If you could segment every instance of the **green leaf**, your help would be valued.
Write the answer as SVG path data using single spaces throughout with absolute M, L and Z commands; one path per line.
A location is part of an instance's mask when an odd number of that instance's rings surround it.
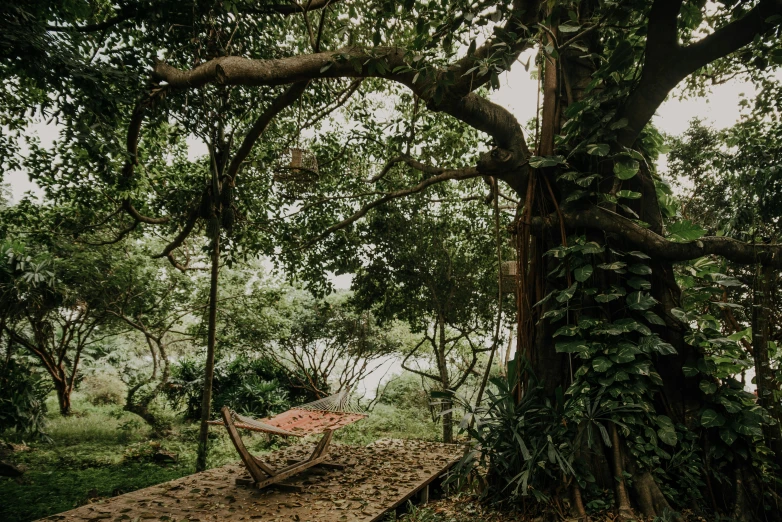
M 682 322 L 689 323 L 691 320 L 689 316 L 683 309 L 679 308 L 672 308 L 670 311 L 671 315 Z
M 529 165 L 534 168 L 542 168 L 551 167 L 565 163 L 564 157 L 559 155 L 555 156 L 534 156 L 530 157 L 529 161 Z
M 560 31 L 564 33 L 572 33 L 577 31 L 582 27 L 579 25 L 573 25 L 569 23 L 566 23 L 558 26 L 559 30 Z
M 648 266 L 644 264 L 633 264 L 627 269 L 632 273 L 639 275 L 649 275 L 652 273 L 652 269 Z
M 555 310 L 550 310 L 545 313 L 541 316 L 541 319 L 548 319 L 552 322 L 555 322 L 562 318 L 567 312 L 567 309 L 553 309 Z
M 631 277 L 627 282 L 628 285 L 633 288 L 639 290 L 647 290 L 651 289 L 651 284 L 648 280 L 638 277 Z
M 574 325 L 564 325 L 555 332 L 552 337 L 557 337 L 561 335 L 566 336 L 572 336 L 577 334 L 579 330 L 578 326 Z
M 595 254 L 604 252 L 605 248 L 601 245 L 595 242 L 587 242 L 584 246 L 582 250 L 582 254 Z
M 633 362 L 638 351 L 635 347 L 628 343 L 624 343 L 624 345 L 620 347 L 616 353 L 610 356 L 611 360 L 615 362 L 620 364 Z
M 627 266 L 626 263 L 619 261 L 616 262 L 597 265 L 599 266 L 597 267 L 605 270 L 619 270 L 624 268 Z
M 582 187 L 586 187 L 590 185 L 594 181 L 602 177 L 598 174 L 591 174 L 591 175 L 579 178 L 575 180 L 575 183 Z
M 639 169 L 639 164 L 637 161 L 623 158 L 615 162 L 613 171 L 617 178 L 621 180 L 627 180 L 635 176 Z
M 589 345 L 583 340 L 576 340 L 578 341 L 573 341 L 561 343 L 556 343 L 555 348 L 558 353 L 576 353 L 585 352 L 589 350 Z
M 586 146 L 586 150 L 588 154 L 593 155 L 601 156 L 605 156 L 609 153 L 610 149 L 609 145 L 604 143 L 597 144 L 590 144 Z
M 656 421 L 659 428 L 657 431 L 658 436 L 661 441 L 671 446 L 675 446 L 678 441 L 674 425 L 669 417 L 662 415 L 657 415 Z
M 720 437 L 727 445 L 732 445 L 738 437 L 737 433 L 733 430 L 728 427 L 721 427 L 719 431 Z
M 649 311 L 644 311 L 642 314 L 643 316 L 650 324 L 664 326 L 666 325 L 665 321 L 653 312 Z
M 629 122 L 627 118 L 620 118 L 622 119 L 618 120 L 610 125 L 609 127 L 611 130 L 615 130 L 623 128 L 627 126 Z
M 698 225 L 687 220 L 683 220 L 667 225 L 667 230 L 670 235 L 668 239 L 681 242 L 692 241 L 696 240 L 705 235 L 706 231 Z
M 574 273 L 575 279 L 580 282 L 584 282 L 591 276 L 593 272 L 593 268 L 591 264 L 574 269 Z
M 626 300 L 629 309 L 638 311 L 647 310 L 656 304 L 657 300 L 641 291 L 636 291 L 628 295 Z
M 619 190 L 616 195 L 618 198 L 635 199 L 639 199 L 643 196 L 642 195 L 641 193 L 628 190 Z
M 557 302 L 563 303 L 573 298 L 578 286 L 577 282 L 572 285 L 568 289 L 560 291 L 556 298 Z
M 725 418 L 720 414 L 711 409 L 706 409 L 702 412 L 700 421 L 702 426 L 706 428 L 717 427 L 725 425 Z
M 608 358 L 604 357 L 598 357 L 592 361 L 592 366 L 594 370 L 600 373 L 603 373 L 613 366 L 613 364 Z
M 690 364 L 684 364 L 682 367 L 682 371 L 685 376 L 688 377 L 692 377 L 697 376 L 699 372 L 697 368 L 697 367 L 694 366 Z
M 610 293 L 608 294 L 600 294 L 595 297 L 596 302 L 601 303 L 607 303 L 613 301 L 622 297 L 622 294 Z
M 703 380 L 699 383 L 699 387 L 703 393 L 711 395 L 717 391 L 717 387 L 715 383 L 710 381 Z

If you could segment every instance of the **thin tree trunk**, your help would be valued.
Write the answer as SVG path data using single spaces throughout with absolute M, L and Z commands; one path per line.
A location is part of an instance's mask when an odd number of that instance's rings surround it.
M 71 389 L 68 385 L 66 379 L 60 380 L 55 379 L 54 382 L 56 393 L 57 393 L 59 409 L 62 416 L 69 416 L 71 412 Z
M 437 326 L 439 337 L 437 344 L 437 359 L 441 382 L 444 392 L 448 390 L 450 382 L 447 369 L 446 352 L 445 321 L 441 315 L 438 315 Z M 453 403 L 449 398 L 442 401 L 442 409 L 445 413 L 442 414 L 443 435 L 443 442 L 448 443 L 453 443 L 453 417 L 452 413 Z
M 211 400 L 214 366 L 216 335 L 216 322 L 219 264 L 219 230 L 213 239 L 212 259 L 210 289 L 208 327 L 208 340 L 201 417 L 201 422 L 196 470 L 205 471 L 208 451 L 208 422 L 211 412 Z

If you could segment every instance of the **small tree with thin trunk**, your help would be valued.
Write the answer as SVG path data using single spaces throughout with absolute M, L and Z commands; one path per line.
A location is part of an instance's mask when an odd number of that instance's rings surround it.
M 357 301 L 363 306 L 372 307 L 381 317 L 406 321 L 420 340 L 405 352 L 402 367 L 431 381 L 434 388 L 442 392 L 459 390 L 471 375 L 479 375 L 477 367 L 482 355 L 492 350 L 491 339 L 498 306 L 497 297 L 498 265 L 491 213 L 480 209 L 470 208 L 469 203 L 455 203 L 466 195 L 456 191 L 441 191 L 440 198 L 450 198 L 455 201 L 447 207 L 420 197 L 390 205 L 373 216 L 358 232 L 367 249 L 373 253 L 358 270 L 353 283 Z M 443 441 L 453 442 L 452 402 L 447 398 L 442 400 Z M 430 368 L 417 363 L 422 359 L 431 363 Z M 475 242 L 481 235 L 485 241 Z
M 0 324 L 11 342 L 21 347 L 36 358 L 49 375 L 57 396 L 60 413 L 68 416 L 71 412 L 71 394 L 78 380 L 80 364 L 89 346 L 115 334 L 108 324 L 109 319 L 104 300 L 103 285 L 111 284 L 111 264 L 100 256 L 68 248 L 63 249 L 51 244 L 51 251 L 17 242 L 6 242 L 2 247 L 4 262 L 0 272 L 0 290 L 2 305 L 0 312 Z

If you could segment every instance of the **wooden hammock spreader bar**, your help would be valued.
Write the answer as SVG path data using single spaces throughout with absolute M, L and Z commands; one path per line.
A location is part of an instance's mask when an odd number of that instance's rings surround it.
M 311 409 L 310 404 L 287 411 L 270 419 L 257 420 L 242 416 L 231 410 L 228 406 L 224 406 L 221 411 L 222 421 L 208 421 L 213 425 L 224 425 L 234 446 L 252 478 L 251 486 L 261 488 L 277 483 L 316 465 L 325 465 L 335 468 L 344 467 L 339 465 L 325 462 L 328 448 L 335 430 L 364 418 L 367 414 L 361 413 L 354 409 L 344 408 L 349 411 L 338 411 L 335 407 L 327 410 Z M 323 435 L 310 456 L 306 459 L 276 470 L 251 454 L 245 446 L 237 428 L 245 429 L 279 435 L 300 437 L 312 434 L 319 434 Z M 237 484 L 249 485 L 247 479 L 237 479 Z

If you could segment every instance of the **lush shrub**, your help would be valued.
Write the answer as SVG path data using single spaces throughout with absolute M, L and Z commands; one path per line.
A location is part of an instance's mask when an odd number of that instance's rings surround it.
M 46 411 L 45 398 L 52 389 L 47 380 L 29 365 L 14 358 L 10 358 L 0 369 L 0 416 L 0 432 L 12 431 L 23 436 L 45 436 L 44 432 Z
M 83 393 L 85 398 L 94 406 L 113 405 L 118 405 L 124 403 L 124 392 L 125 384 L 116 377 L 110 374 L 102 373 L 94 373 L 84 377 L 80 385 L 79 390 Z
M 266 417 L 282 412 L 294 404 L 300 404 L 310 399 L 305 392 L 287 385 L 288 380 L 283 370 L 267 359 L 251 359 L 244 357 L 238 357 L 230 360 L 221 360 L 216 363 L 213 380 L 212 407 L 213 414 L 217 415 L 223 406 L 227 405 L 241 413 L 257 417 Z M 200 361 L 184 360 L 172 365 L 172 377 L 165 393 L 172 405 L 177 408 L 184 408 L 185 416 L 190 419 L 200 418 L 200 414 L 204 383 L 204 363 Z
M 392 378 L 385 387 L 380 398 L 378 399 L 378 403 L 393 406 L 402 409 L 417 409 L 429 411 L 430 407 L 430 399 L 427 391 L 421 381 L 421 377 L 410 372 L 406 372 L 401 375 Z

